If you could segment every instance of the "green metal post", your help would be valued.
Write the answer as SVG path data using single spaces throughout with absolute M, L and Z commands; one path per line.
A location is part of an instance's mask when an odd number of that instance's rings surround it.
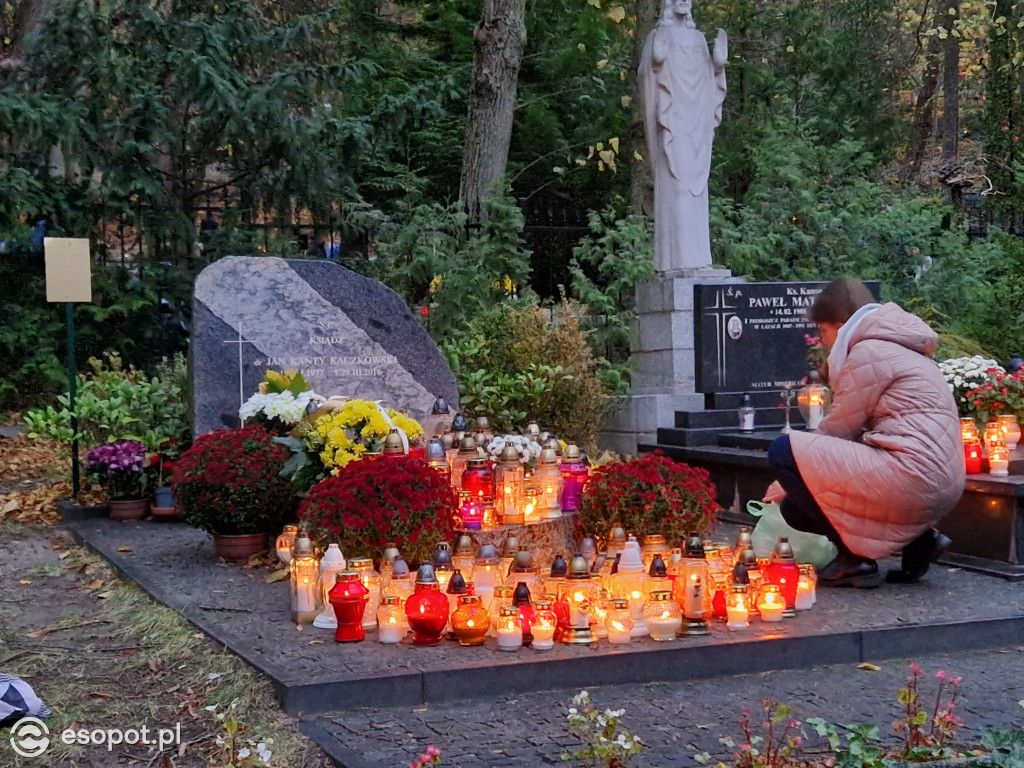
M 71 446 L 72 480 L 73 495 L 76 499 L 80 490 L 80 478 L 78 448 L 78 422 L 76 414 L 77 372 L 75 350 L 74 307 L 73 302 L 66 302 L 67 349 L 67 363 L 69 383 L 69 409 L 71 413 L 71 429 L 73 434 Z

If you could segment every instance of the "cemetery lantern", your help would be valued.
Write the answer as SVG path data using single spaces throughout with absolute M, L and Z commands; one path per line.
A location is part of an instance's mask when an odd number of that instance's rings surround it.
M 634 623 L 633 632 L 638 635 L 646 634 L 646 628 L 643 624 L 643 607 L 646 600 L 646 582 L 648 577 L 644 570 L 640 547 L 634 536 L 630 535 L 622 551 L 619 561 L 617 573 L 612 578 L 612 594 L 627 599 Z
M 433 574 L 435 578 L 440 585 L 440 590 L 445 591 L 454 571 L 452 554 L 449 544 L 445 541 L 441 541 L 436 544 L 432 560 Z
M 612 644 L 628 644 L 633 633 L 634 622 L 628 600 L 623 598 L 612 598 L 611 606 L 607 612 L 605 619 L 605 624 L 608 641 Z
M 334 629 L 337 625 L 334 611 L 330 601 L 329 594 L 337 582 L 337 574 L 347 569 L 345 559 L 336 543 L 331 543 L 320 562 L 319 567 L 319 588 L 321 592 L 321 601 L 323 608 L 314 621 L 314 626 L 326 629 Z
M 449 618 L 449 604 L 447 596 L 441 592 L 439 583 L 432 566 L 425 564 L 418 569 L 415 591 L 406 602 L 406 615 L 408 623 L 414 633 L 413 644 L 432 646 L 440 643 Z
M 523 507 L 524 471 L 517 449 L 512 445 L 506 445 L 501 454 L 495 470 L 495 490 L 497 512 L 505 524 L 521 524 L 525 523 Z
M 560 603 L 564 603 L 561 613 L 567 624 L 560 628 L 560 641 L 569 644 L 589 644 L 596 641 L 590 625 L 590 610 L 599 598 L 600 588 L 599 584 L 590 578 L 589 564 L 582 556 L 578 554 L 571 559 L 566 580 L 560 584 L 558 598 Z
M 479 453 L 475 442 L 472 437 L 464 437 L 459 444 L 458 450 L 454 458 L 451 462 L 451 483 L 454 488 L 462 488 L 462 476 L 467 468 L 469 460 L 479 457 Z
M 493 503 L 494 497 L 495 480 L 494 473 L 489 466 L 487 459 L 480 457 L 475 457 L 467 461 L 467 466 L 461 478 L 461 488 L 468 495 L 470 500 L 477 502 L 482 505 Z
M 450 620 L 452 630 L 461 646 L 474 646 L 483 645 L 490 623 L 490 616 L 488 611 L 482 604 L 480 597 L 474 594 L 464 594 L 459 597 L 459 603 Z
M 523 630 L 518 608 L 514 607 L 502 607 L 500 613 L 497 624 L 497 646 L 499 650 L 513 652 L 518 650 L 523 645 Z
M 711 613 L 711 603 L 712 597 L 709 587 L 709 570 L 702 542 L 698 534 L 691 534 L 687 539 L 684 555 L 679 564 L 675 588 L 685 621 L 680 630 L 681 635 L 695 636 L 708 634 L 707 618 Z
M 384 442 L 383 449 L 383 455 L 390 458 L 399 457 L 407 454 L 406 446 L 402 438 L 397 429 L 391 429 Z
M 680 606 L 672 597 L 672 592 L 664 590 L 660 590 L 651 593 L 651 598 L 644 608 L 644 621 L 651 638 L 656 641 L 665 641 L 674 640 L 683 622 Z
M 275 550 L 278 558 L 283 564 L 288 565 L 291 559 L 291 551 L 298 533 L 298 525 L 285 525 L 282 532 L 277 538 L 275 542 Z
M 795 560 L 793 549 L 786 537 L 778 538 L 776 546 L 773 551 L 770 562 L 765 570 L 764 577 L 768 584 L 775 584 L 779 586 L 781 595 L 785 602 L 784 616 L 789 617 L 795 616 L 795 606 L 800 572 Z
M 582 460 L 582 455 L 578 446 L 571 441 L 567 446 L 562 457 L 561 470 L 563 485 L 561 499 L 561 508 L 563 512 L 576 512 L 580 506 L 580 498 L 584 487 L 589 477 L 589 470 L 587 466 Z
M 362 582 L 358 573 L 351 571 L 343 571 L 338 574 L 336 583 L 329 593 L 330 602 L 335 611 L 337 626 L 334 639 L 338 642 L 357 642 L 365 639 L 365 631 L 363 625 L 363 614 L 369 598 L 369 591 Z
M 363 621 L 364 630 L 372 631 L 376 626 L 377 619 L 376 615 L 381 593 L 381 574 L 374 569 L 372 558 L 352 558 L 349 567 L 359 575 L 360 579 L 369 591 L 368 601 L 364 612 Z
M 767 622 L 778 622 L 782 621 L 785 602 L 781 595 L 779 586 L 775 584 L 766 583 L 761 585 L 759 592 L 759 598 L 757 606 L 762 621 Z
M 996 476 L 1008 476 L 1009 461 L 1010 455 L 1009 450 L 1002 439 L 995 439 L 990 443 L 988 460 L 989 466 L 989 474 Z
M 965 469 L 968 474 L 979 474 L 982 470 L 983 449 L 980 440 L 975 439 L 964 443 Z
M 401 598 L 396 594 L 383 595 L 377 612 L 378 634 L 378 641 L 383 644 L 396 644 L 403 639 L 408 629 Z
M 1016 449 L 1021 437 L 1021 430 L 1015 414 L 1005 414 L 997 416 L 997 420 L 1003 434 L 1003 438 L 1009 451 Z
M 306 532 L 300 532 L 297 536 L 292 552 L 290 565 L 291 573 L 291 604 L 292 620 L 297 624 L 312 623 L 318 615 L 318 599 L 319 569 L 318 562 L 313 552 L 312 544 Z
M 426 448 L 425 459 L 430 467 L 445 479 L 450 485 L 452 469 L 447 459 L 446 451 L 441 439 L 433 438 Z
M 980 440 L 980 434 L 974 417 L 960 417 L 961 436 L 964 443 Z
M 809 373 L 807 383 L 798 391 L 797 398 L 798 407 L 809 431 L 816 430 L 827 413 L 831 404 L 832 394 L 830 389 L 822 383 L 818 372 L 813 370 Z
M 726 597 L 726 627 L 731 630 L 741 630 L 749 627 L 749 610 L 748 583 L 734 583 L 729 586 L 729 591 Z
M 538 460 L 535 472 L 535 480 L 541 491 L 541 505 L 543 512 L 542 517 L 546 519 L 553 519 L 561 516 L 562 475 L 558 463 L 555 451 L 550 448 L 544 448 Z
M 485 606 L 489 604 L 490 598 L 493 594 L 495 589 L 501 582 L 499 574 L 499 567 L 500 559 L 494 545 L 486 544 L 481 546 L 477 553 L 472 572 L 476 590 Z
M 554 637 L 558 622 L 556 614 L 553 610 L 550 600 L 544 599 L 538 599 L 534 606 L 534 619 L 531 630 L 533 637 L 532 648 L 539 650 L 546 650 L 552 648 L 554 644 Z

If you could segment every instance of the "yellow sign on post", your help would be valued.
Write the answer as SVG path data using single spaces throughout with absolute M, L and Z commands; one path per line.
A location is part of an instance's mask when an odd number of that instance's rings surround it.
M 46 286 L 46 297 L 48 302 L 71 302 L 92 303 L 90 253 L 88 238 L 46 238 L 44 240 Z

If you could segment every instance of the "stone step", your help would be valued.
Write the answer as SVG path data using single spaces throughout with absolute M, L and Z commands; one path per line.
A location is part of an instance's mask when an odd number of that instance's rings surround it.
M 673 425 L 677 428 L 708 428 L 712 427 L 729 430 L 735 430 L 739 422 L 737 408 L 728 410 L 676 411 Z M 774 425 L 782 426 L 785 422 L 785 408 L 776 406 L 768 407 L 755 407 L 755 428 L 762 428 Z M 804 423 L 798 410 L 794 405 L 790 410 L 790 422 L 795 425 Z

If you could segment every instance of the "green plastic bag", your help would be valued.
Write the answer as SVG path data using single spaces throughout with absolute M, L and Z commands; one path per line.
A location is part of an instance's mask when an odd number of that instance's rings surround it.
M 787 524 L 777 503 L 766 503 L 750 499 L 747 504 L 747 513 L 759 518 L 752 532 L 752 543 L 755 554 L 760 558 L 770 557 L 779 538 L 784 537 L 788 538 L 798 563 L 811 563 L 817 568 L 825 566 L 839 554 L 834 544 L 826 536 L 798 531 Z

